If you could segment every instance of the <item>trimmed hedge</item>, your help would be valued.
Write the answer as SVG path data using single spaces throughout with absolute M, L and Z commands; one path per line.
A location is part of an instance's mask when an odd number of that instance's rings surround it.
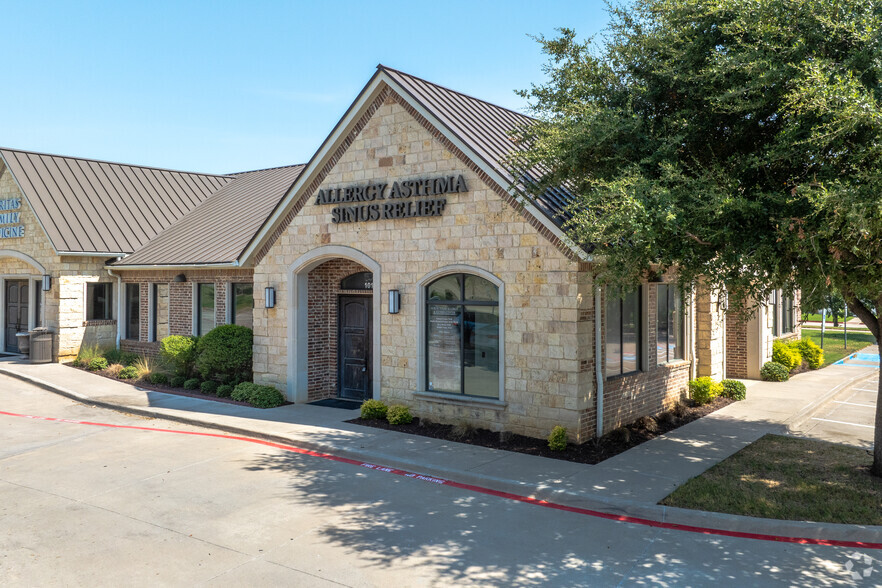
M 191 336 L 172 335 L 161 340 L 160 345 L 160 354 L 163 360 L 174 368 L 174 372 L 176 376 L 190 377 L 194 372 L 194 364 L 196 357 L 198 338 Z
M 789 369 L 785 366 L 774 361 L 770 361 L 765 363 L 761 369 L 761 379 L 767 381 L 785 381 L 789 379 Z
M 564 451 L 567 446 L 567 430 L 564 426 L 557 425 L 552 430 L 548 438 L 548 447 L 553 451 Z
M 127 366 L 120 370 L 117 377 L 120 379 L 138 379 L 138 371 L 135 367 L 131 366 Z
M 150 382 L 155 385 L 166 385 L 170 382 L 167 374 L 160 372 L 155 372 L 150 374 L 149 379 Z
M 196 349 L 194 365 L 196 369 L 204 379 L 221 377 L 225 380 L 236 380 L 240 381 L 250 379 L 252 367 L 252 354 L 253 334 L 250 328 L 239 325 L 229 324 L 216 327 L 199 339 Z
M 108 361 L 102 357 L 97 357 L 92 359 L 88 362 L 87 369 L 90 371 L 99 371 L 107 369 L 108 365 Z
M 388 408 L 386 404 L 379 400 L 371 399 L 363 402 L 361 406 L 360 414 L 361 418 L 368 420 L 379 419 L 385 419 L 386 417 Z
M 200 391 L 205 394 L 216 394 L 218 387 L 218 383 L 214 381 L 208 380 L 202 382 L 200 386 Z
M 226 384 L 218 386 L 216 391 L 216 395 L 221 398 L 228 398 L 232 395 L 234 388 L 233 386 Z
M 249 382 L 244 382 L 236 386 L 231 395 L 232 400 L 247 402 L 258 408 L 272 408 L 284 404 L 285 399 L 281 392 L 271 386 L 265 386 L 259 385 Z
M 773 348 L 772 361 L 782 365 L 789 371 L 792 371 L 801 365 L 802 361 L 802 356 L 799 350 L 779 340 L 773 341 Z
M 393 425 L 405 424 L 409 424 L 413 421 L 413 417 L 408 407 L 403 405 L 393 405 L 388 407 L 386 417 L 388 422 Z
M 792 346 L 799 350 L 802 356 L 806 361 L 811 369 L 818 369 L 824 364 L 824 353 L 820 346 L 819 346 L 810 339 L 804 339 L 792 342 L 791 345 Z
M 198 378 L 190 378 L 185 381 L 182 388 L 189 390 L 197 390 L 200 388 L 201 382 Z
M 746 386 L 740 381 L 728 379 L 725 379 L 720 382 L 723 387 L 722 396 L 738 401 L 746 399 Z
M 170 386 L 178 388 L 182 388 L 187 380 L 186 376 L 175 375 L 170 380 Z
M 699 405 L 706 404 L 723 392 L 723 384 L 712 381 L 712 378 L 706 376 L 695 379 L 689 382 L 689 386 L 690 394 L 695 403 Z

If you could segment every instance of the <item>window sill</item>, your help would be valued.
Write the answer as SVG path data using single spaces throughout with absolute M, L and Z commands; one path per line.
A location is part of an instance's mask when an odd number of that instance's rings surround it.
M 480 398 L 472 396 L 458 395 L 424 391 L 415 391 L 413 394 L 415 398 L 436 402 L 456 405 L 485 408 L 492 410 L 501 411 L 505 410 L 507 406 L 507 402 L 488 398 Z
M 95 326 L 99 326 L 116 325 L 117 321 L 114 319 L 95 319 L 83 321 L 83 327 Z
M 681 359 L 676 359 L 670 361 L 658 364 L 657 367 L 662 368 L 675 368 L 690 364 L 689 360 Z
M 644 373 L 644 370 L 638 370 L 622 374 L 618 374 L 610 376 L 606 376 L 605 380 L 609 382 L 618 380 L 626 378 L 640 375 Z

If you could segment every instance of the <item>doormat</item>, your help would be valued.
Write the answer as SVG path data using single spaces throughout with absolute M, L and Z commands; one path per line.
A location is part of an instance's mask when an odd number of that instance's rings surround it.
M 335 408 L 354 410 L 360 409 L 362 402 L 347 400 L 336 398 L 331 398 L 329 399 L 325 399 L 308 403 L 308 404 L 312 405 Z

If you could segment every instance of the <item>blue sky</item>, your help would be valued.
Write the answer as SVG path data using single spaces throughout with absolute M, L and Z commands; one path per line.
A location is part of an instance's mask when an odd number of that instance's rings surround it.
M 608 21 L 602 0 L 559 1 L 317 2 L 29 2 L 5 3 L 2 11 L 4 59 L 0 124 L 0 146 L 194 171 L 221 173 L 306 162 L 381 63 L 513 109 L 523 110 L 526 103 L 513 92 L 542 80 L 541 67 L 545 60 L 531 34 L 553 35 L 555 27 L 574 27 L 582 36 L 598 33 Z

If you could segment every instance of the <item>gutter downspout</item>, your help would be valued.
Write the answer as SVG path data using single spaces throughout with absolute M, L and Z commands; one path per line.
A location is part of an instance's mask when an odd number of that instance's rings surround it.
M 602 316 L 601 307 L 602 299 L 600 286 L 595 286 L 595 360 L 596 382 L 596 439 L 602 437 L 603 433 L 603 399 L 604 395 L 603 388 L 602 354 L 601 343 L 601 320 Z
M 122 317 L 124 313 L 124 298 L 122 289 L 123 285 L 122 276 L 118 274 L 114 274 L 112 268 L 106 268 L 109 276 L 117 278 L 117 319 L 116 342 L 116 348 L 119 349 L 120 347 L 122 335 L 122 323 L 123 325 Z

